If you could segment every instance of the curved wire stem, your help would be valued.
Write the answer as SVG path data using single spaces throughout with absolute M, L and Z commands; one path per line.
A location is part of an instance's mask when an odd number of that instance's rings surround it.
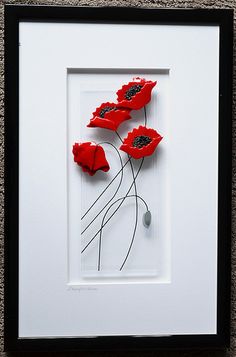
M 127 254 L 129 255 L 134 239 L 137 227 L 138 219 L 138 212 L 137 195 L 136 180 L 133 167 L 132 161 L 130 159 L 130 165 L 132 173 L 133 180 L 132 183 L 132 187 L 134 184 L 134 188 L 135 194 L 133 195 L 136 199 L 135 214 L 135 224 L 133 233 L 132 238 L 132 243 Z M 110 209 L 112 205 L 107 209 L 107 210 L 104 215 L 102 220 L 99 235 L 99 243 L 98 266 L 98 272 L 101 268 L 101 254 L 102 240 L 102 236 L 104 224 L 104 219 L 105 221 L 106 216 Z M 110 219 L 112 218 L 118 209 L 117 208 L 109 218 Z M 122 204 L 127 197 L 126 195 L 123 199 Z M 126 261 L 128 257 L 128 255 L 125 260 Z M 122 269 L 123 267 L 124 263 L 123 265 L 122 263 Z
M 124 169 L 127 164 L 128 164 L 129 160 L 127 160 L 122 167 L 116 174 L 106 187 L 104 189 L 101 193 L 93 203 L 87 210 L 81 218 L 82 221 L 85 217 L 94 206 L 100 198 L 106 191 L 114 181 L 119 175 L 123 169 Z
M 100 226 L 101 229 L 99 234 L 99 238 L 98 255 L 98 271 L 100 270 L 101 264 L 101 251 L 102 239 L 102 235 L 103 231 L 102 226 L 104 222 L 104 216 L 101 224 L 101 228 Z M 123 141 L 118 132 L 117 130 L 116 133 L 121 142 L 123 143 Z M 129 160 L 130 164 L 131 164 L 130 156 L 129 158 L 128 156 Z M 109 202 L 111 202 L 110 200 Z M 123 174 L 123 171 L 122 172 Z
M 97 145 L 107 144 L 112 146 L 117 153 L 118 154 L 121 166 L 121 170 L 118 172 L 122 174 L 121 175 L 119 183 L 116 190 L 112 196 L 109 200 L 105 205 L 97 214 L 92 220 L 84 229 L 81 233 L 82 236 L 85 232 L 91 225 L 99 216 L 103 211 L 109 204 L 117 194 L 121 186 L 123 178 L 123 171 L 124 167 L 122 159 L 120 154 L 118 150 L 112 143 L 108 142 L 102 142 Z
M 128 155 L 131 170 L 133 179 L 134 191 L 134 195 L 131 196 L 136 198 L 135 199 L 135 221 L 134 228 L 131 241 L 126 255 L 124 260 L 120 268 L 120 272 L 122 270 L 128 258 L 132 248 L 134 241 L 137 229 L 138 221 L 138 197 L 140 197 L 137 193 L 137 188 L 134 171 L 133 165 L 131 159 L 132 158 Z M 108 209 L 103 217 L 101 224 L 99 236 L 99 241 L 98 266 L 98 270 L 100 270 L 101 266 L 101 257 L 102 237 L 103 229 L 104 225 L 104 221 L 108 212 L 113 205 L 114 203 L 108 208 Z M 144 106 L 144 126 L 146 127 L 147 123 L 147 119 L 146 106 Z M 116 133 L 121 142 L 123 143 L 123 141 L 118 132 L 117 130 Z M 113 216 L 116 211 L 109 217 L 109 219 Z M 125 196 L 124 200 L 127 198 Z
M 121 137 L 118 132 L 117 130 L 116 133 L 121 142 L 122 144 L 123 142 L 123 141 Z
M 144 124 L 145 128 L 147 124 L 147 117 L 146 110 L 146 106 L 144 106 L 144 117 L 145 115 Z
M 131 250 L 134 240 L 136 233 L 138 222 L 138 206 L 137 191 L 137 187 L 135 179 L 134 169 L 132 161 L 130 156 L 128 155 L 129 160 L 130 158 L 130 166 L 133 179 L 134 187 L 135 205 L 135 219 L 134 228 L 130 245 L 127 253 L 125 259 L 122 264 L 120 270 L 121 271 L 126 262 Z M 122 143 L 124 143 L 123 142 L 118 132 L 116 131 L 117 136 L 118 136 Z M 146 120 L 146 109 L 145 111 L 145 122 Z M 101 236 L 102 230 L 100 233 L 100 238 Z
M 134 242 L 135 237 L 138 223 L 138 207 L 137 190 L 137 186 L 136 184 L 134 171 L 133 166 L 131 161 L 130 160 L 130 164 L 133 178 L 134 186 L 135 205 L 135 221 L 133 233 L 130 245 L 128 251 L 124 260 L 120 268 L 120 272 L 122 270 L 127 260 Z
M 114 201 L 107 210 L 103 218 L 103 220 L 102 224 L 104 224 L 104 219 L 105 221 L 106 216 L 112 207 L 117 203 L 125 198 L 125 199 L 130 198 L 136 197 L 136 198 L 141 200 L 145 206 L 147 212 L 148 210 L 149 212 L 149 208 L 147 203 L 146 202 L 141 196 L 137 195 L 129 195 L 124 197 L 124 196 Z M 99 269 L 97 270 L 100 270 L 100 266 Z
M 135 185 L 136 193 L 135 191 L 136 201 L 136 216 L 135 225 L 132 238 L 130 244 L 128 251 L 124 260 L 120 268 L 120 272 L 122 270 L 128 258 L 131 251 L 133 245 L 136 232 L 137 228 L 138 219 L 137 214 L 138 216 L 138 211 L 137 194 L 137 190 Z M 147 119 L 146 106 L 144 106 L 144 124 L 145 128 L 147 124 Z
M 141 162 L 134 179 L 131 184 L 126 194 L 122 199 L 120 203 L 116 209 L 109 218 L 105 221 L 103 225 L 94 235 L 83 249 L 81 252 L 82 253 L 83 253 L 97 236 L 100 232 L 102 228 L 103 229 L 117 211 L 121 206 L 126 198 L 129 194 L 134 184 L 135 179 L 136 180 L 139 173 L 142 167 L 143 161 L 144 159 L 142 158 Z

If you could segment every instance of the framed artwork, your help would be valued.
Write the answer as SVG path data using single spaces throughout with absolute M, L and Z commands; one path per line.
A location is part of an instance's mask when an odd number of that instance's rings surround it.
M 5 6 L 5 67 L 6 71 L 5 94 L 5 189 L 6 193 L 5 238 L 5 350 L 106 349 L 192 347 L 223 347 L 229 344 L 231 177 L 232 43 L 233 12 L 229 10 L 172 10 L 158 9 L 15 6 Z

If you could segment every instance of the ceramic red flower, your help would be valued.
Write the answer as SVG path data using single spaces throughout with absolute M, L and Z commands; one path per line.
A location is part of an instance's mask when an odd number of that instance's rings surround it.
M 107 162 L 104 150 L 101 146 L 96 144 L 92 142 L 84 142 L 82 143 L 75 143 L 73 146 L 73 150 L 72 150 L 74 157 L 74 161 L 81 167 L 83 171 L 88 173 L 91 177 L 92 176 L 99 170 L 103 170 L 102 171 L 106 172 L 110 169 L 108 162 Z
M 115 131 L 116 131 L 120 124 L 124 121 L 131 118 L 130 113 L 131 109 L 123 108 L 118 108 L 116 103 L 107 102 L 100 105 L 93 114 L 93 118 L 89 121 L 91 122 L 86 126 L 89 127 L 99 127 L 109 129 Z
M 163 138 L 156 130 L 144 127 L 145 126 L 140 126 L 137 128 L 133 129 L 133 131 L 128 133 L 128 136 L 124 139 L 123 144 L 119 147 L 121 148 L 119 149 L 124 151 L 129 155 L 136 159 L 142 158 L 143 157 L 152 155 L 155 150 L 157 146 Z
M 151 92 L 153 88 L 156 84 L 158 82 L 154 82 L 149 80 L 148 81 L 143 78 L 136 77 L 138 78 L 133 78 L 133 81 L 129 82 L 129 83 L 122 86 L 122 88 L 117 91 L 117 94 L 118 106 L 124 107 L 137 110 L 141 108 L 147 104 L 151 99 Z

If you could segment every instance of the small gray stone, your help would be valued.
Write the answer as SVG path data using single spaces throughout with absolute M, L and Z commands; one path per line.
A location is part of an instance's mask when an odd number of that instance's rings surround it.
M 148 228 L 150 226 L 151 222 L 151 213 L 150 211 L 146 211 L 146 212 L 143 216 L 143 223 L 146 228 Z

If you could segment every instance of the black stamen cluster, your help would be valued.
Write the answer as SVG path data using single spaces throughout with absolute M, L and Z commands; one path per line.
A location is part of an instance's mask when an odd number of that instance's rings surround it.
M 131 100 L 132 97 L 137 93 L 141 91 L 142 86 L 140 85 L 134 85 L 130 87 L 125 93 L 125 97 L 127 100 Z
M 113 110 L 117 110 L 117 108 L 115 107 L 111 107 L 107 106 L 105 107 L 102 109 L 101 109 L 100 113 L 100 117 L 103 118 L 104 118 L 105 113 L 106 113 Z
M 148 136 L 141 135 L 136 137 L 135 138 L 133 141 L 132 146 L 135 147 L 142 148 L 142 147 L 147 145 L 153 140 Z

